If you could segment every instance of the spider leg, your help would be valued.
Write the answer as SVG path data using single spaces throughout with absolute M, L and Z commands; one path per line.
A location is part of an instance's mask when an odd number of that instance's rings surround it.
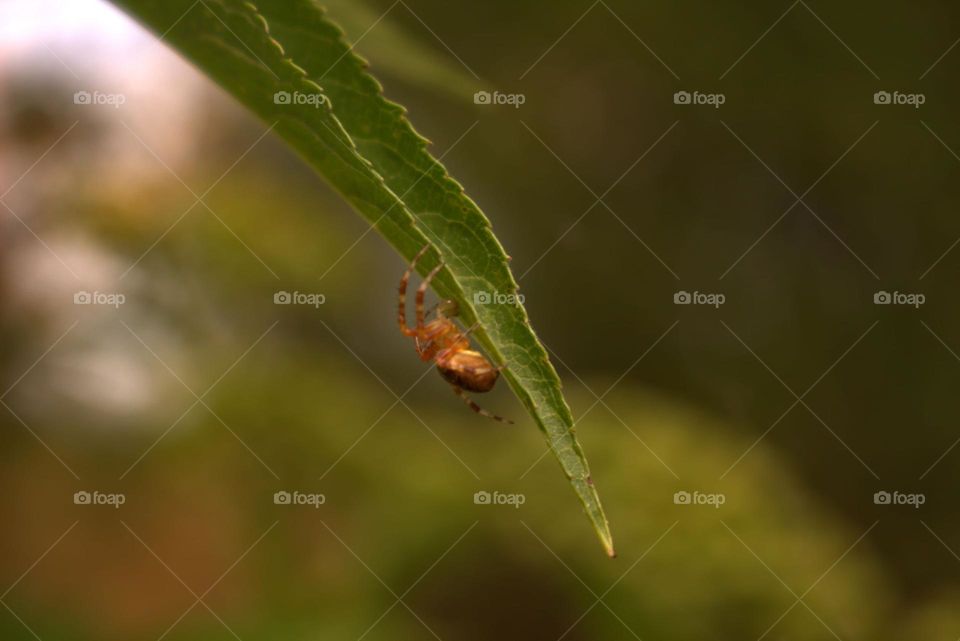
M 438 317 L 448 318 L 455 317 L 459 314 L 456 302 L 449 299 L 445 300 L 441 300 L 435 303 L 426 310 L 424 318 L 427 318 L 436 311 Z
M 435 268 L 428 273 L 416 291 L 415 302 L 417 329 L 423 327 L 424 319 L 424 301 L 425 293 L 429 286 L 432 280 L 445 264 L 441 261 Z
M 462 336 L 467 337 L 480 326 L 480 325 L 479 321 L 462 331 Z
M 469 327 L 461 331 L 459 336 L 462 341 L 469 347 L 470 334 L 477 329 L 480 325 L 479 321 Z
M 488 412 L 475 403 L 462 389 L 456 386 L 451 386 L 455 394 L 459 397 L 475 412 L 481 415 L 503 423 L 513 424 L 513 421 Z
M 417 332 L 413 329 L 408 327 L 406 321 L 406 292 L 409 279 L 418 261 L 428 249 L 430 245 L 425 245 L 414 258 L 402 277 L 398 288 L 399 298 L 398 321 L 401 332 L 406 336 L 414 336 Z
M 425 321 L 431 314 L 436 312 L 439 316 L 443 315 L 441 307 L 449 301 L 442 300 L 435 303 L 426 309 L 424 316 Z

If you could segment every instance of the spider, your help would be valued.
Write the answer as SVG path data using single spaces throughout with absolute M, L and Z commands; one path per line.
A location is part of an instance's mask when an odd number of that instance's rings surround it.
M 463 331 L 450 319 L 458 314 L 457 302 L 450 300 L 442 301 L 424 314 L 424 301 L 425 293 L 432 280 L 444 265 L 442 261 L 427 275 L 417 289 L 415 298 L 416 326 L 411 328 L 406 323 L 406 292 L 409 279 L 420 259 L 428 249 L 428 244 L 418 252 L 400 280 L 398 322 L 400 330 L 404 335 L 415 339 L 416 348 L 421 360 L 435 362 L 439 373 L 451 386 L 454 392 L 476 413 L 501 422 L 512 423 L 514 422 L 484 410 L 471 399 L 465 392 L 483 393 L 490 391 L 494 386 L 504 366 L 495 368 L 488 359 L 480 353 L 470 349 L 469 334 L 477 325 Z M 432 320 L 425 322 L 425 317 L 435 311 L 437 316 Z

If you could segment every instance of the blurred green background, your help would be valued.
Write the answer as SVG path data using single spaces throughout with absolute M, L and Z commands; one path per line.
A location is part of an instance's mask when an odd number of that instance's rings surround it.
M 546 3 L 335 0 L 328 8 L 444 163 L 490 217 L 510 256 L 533 323 L 560 373 L 614 533 L 619 558 L 607 560 L 542 437 L 505 387 L 477 401 L 517 421 L 511 428 L 482 420 L 465 408 L 395 330 L 394 297 L 403 262 L 268 130 L 173 54 L 104 2 L 0 2 L 0 352 L 3 492 L 0 496 L 0 636 L 5 639 L 904 639 L 954 640 L 960 636 L 960 523 L 957 519 L 958 266 L 960 175 L 957 72 L 960 9 L 944 1 L 909 4 L 589 2 Z M 524 95 L 523 106 L 473 104 L 475 90 Z M 273 304 L 280 291 L 323 294 L 321 307 Z M 920 307 L 874 304 L 879 291 L 924 294 Z M 721 107 L 675 104 L 677 91 L 723 94 Z M 674 304 L 679 291 L 724 294 L 719 307 Z M 475 504 L 475 492 L 522 493 L 520 507 Z M 74 504 L 77 491 L 123 494 L 123 506 Z M 877 91 L 924 95 L 922 107 L 874 103 Z M 275 504 L 277 491 L 324 495 L 321 506 Z M 122 306 L 74 304 L 79 292 L 124 295 Z M 723 495 L 720 507 L 676 503 L 676 492 Z M 75 104 L 77 91 L 124 96 L 123 105 Z M 922 496 L 922 506 L 876 504 L 881 491 Z

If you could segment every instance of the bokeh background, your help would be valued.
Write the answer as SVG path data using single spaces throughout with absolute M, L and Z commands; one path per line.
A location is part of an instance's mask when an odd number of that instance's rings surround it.
M 960 310 L 956 295 L 960 190 L 959 8 L 949 2 L 887 3 L 532 2 L 334 1 L 328 7 L 385 86 L 488 215 L 512 259 L 530 315 L 561 374 L 620 555 L 605 557 L 538 430 L 505 388 L 478 401 L 518 422 L 509 428 L 472 415 L 395 330 L 394 297 L 403 262 L 331 190 L 256 120 L 157 40 L 99 0 L 0 1 L 0 415 L 4 490 L 0 497 L 0 635 L 5 639 L 904 639 L 953 640 L 960 637 L 960 524 L 956 516 Z M 475 90 L 523 95 L 522 106 L 474 104 Z M 721 306 L 674 304 L 680 291 L 724 295 Z M 275 504 L 280 490 L 324 496 L 321 506 Z M 720 106 L 675 103 L 678 91 L 723 94 Z M 875 304 L 882 291 L 924 295 L 920 306 Z M 76 491 L 123 496 L 120 506 L 75 504 Z M 276 305 L 281 291 L 322 295 L 323 305 Z M 522 495 L 520 506 L 475 504 L 481 491 Z M 924 96 L 920 106 L 875 103 L 879 91 Z M 676 492 L 722 496 L 722 506 L 676 503 Z M 122 97 L 122 104 L 75 104 L 77 91 Z M 82 292 L 125 297 L 120 305 L 74 303 Z M 878 491 L 923 505 L 877 503 Z

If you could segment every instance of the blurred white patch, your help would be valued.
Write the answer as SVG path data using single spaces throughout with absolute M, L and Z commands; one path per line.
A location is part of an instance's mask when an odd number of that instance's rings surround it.
M 36 344 L 24 349 L 19 369 L 25 370 L 61 337 L 63 337 L 16 386 L 12 396 L 19 407 L 30 406 L 29 414 L 54 412 L 68 415 L 75 411 L 104 425 L 120 420 L 125 429 L 136 427 L 151 429 L 157 426 L 142 417 L 161 414 L 172 399 L 190 395 L 156 357 L 138 340 L 137 335 L 172 368 L 186 377 L 190 371 L 185 354 L 175 337 L 168 334 L 163 324 L 137 305 L 144 285 L 133 272 L 121 281 L 119 277 L 129 264 L 80 234 L 49 236 L 45 247 L 38 242 L 15 245 L 7 257 L 2 288 L 7 298 L 3 305 L 27 318 L 43 319 L 33 329 Z M 74 299 L 78 291 L 124 294 L 126 301 L 121 308 L 95 304 L 77 305 Z M 64 261 L 80 278 L 73 278 L 59 261 Z M 125 322 L 137 336 L 124 327 Z
M 153 154 L 174 170 L 188 160 L 194 150 L 195 133 L 202 125 L 203 114 L 196 109 L 205 96 L 213 93 L 207 80 L 157 38 L 112 5 L 101 0 L 0 0 L 0 88 L 12 77 L 34 74 L 60 78 L 72 90 L 64 94 L 72 103 L 77 94 L 123 97 L 121 106 L 77 104 L 82 126 L 84 112 L 113 123 L 113 131 L 103 141 L 113 173 L 141 175 L 147 171 L 166 171 Z
M 78 291 L 106 291 L 117 288 L 117 280 L 127 266 L 117 257 L 111 255 L 82 235 L 65 236 L 46 232 L 44 243 L 24 241 L 10 247 L 4 261 L 5 268 L 1 273 L 5 280 L 3 289 L 8 297 L 7 305 L 51 318 L 59 317 L 58 323 L 77 317 L 77 311 L 72 304 L 74 294 Z M 133 285 L 133 273 L 126 280 L 125 287 Z
M 73 226 L 74 207 L 88 196 L 123 204 L 121 211 L 139 211 L 133 204 L 156 186 L 181 188 L 186 206 L 192 201 L 188 189 L 178 184 L 182 175 L 189 184 L 194 162 L 204 158 L 200 142 L 213 112 L 222 115 L 229 100 L 203 76 L 149 32 L 103 0 L 0 0 L 0 173 L 4 178 L 0 193 L 13 214 L 0 207 L 0 288 L 5 298 L 2 304 L 29 330 L 30 344 L 19 345 L 11 367 L 14 377 L 34 366 L 9 397 L 18 408 L 57 419 L 73 417 L 108 427 L 166 429 L 171 408 L 188 407 L 192 396 L 151 352 L 150 348 L 191 385 L 191 360 L 167 318 L 156 312 L 158 296 L 174 310 L 183 302 L 182 284 L 134 269 L 126 274 L 134 259 L 116 254 Z M 18 125 L 14 91 L 26 84 L 40 92 L 29 97 L 54 116 L 50 140 L 23 142 L 12 134 Z M 75 322 L 77 326 L 39 362 L 33 363 Z M 208 186 L 192 184 L 189 188 L 200 194 Z M 102 304 L 123 295 L 123 304 Z M 203 310 L 190 309 L 190 319 L 199 317 Z M 149 349 L 121 324 L 125 321 Z M 155 236 L 142 239 L 145 250 Z M 170 222 L 182 212 L 179 202 Z
M 136 416 L 155 407 L 157 399 L 156 367 L 132 356 L 133 350 L 126 344 L 108 343 L 84 349 L 70 350 L 54 361 L 56 366 L 49 379 L 50 386 L 66 401 L 114 416 Z M 134 425 L 146 425 L 146 422 L 136 421 Z

